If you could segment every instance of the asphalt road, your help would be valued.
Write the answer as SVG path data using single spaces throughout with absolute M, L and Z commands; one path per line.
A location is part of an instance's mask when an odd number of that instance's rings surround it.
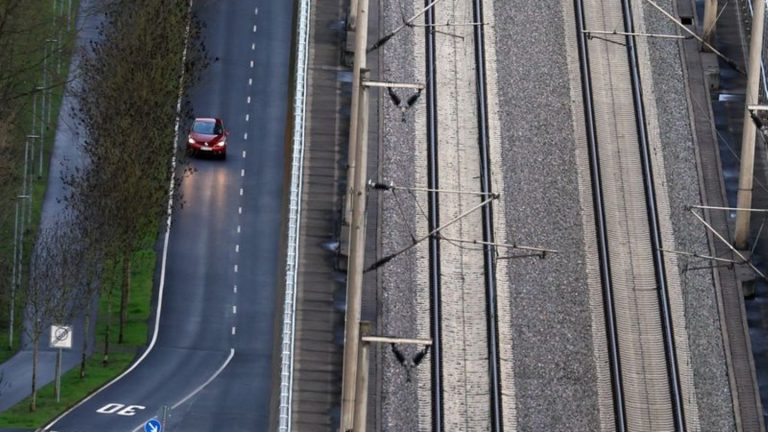
M 227 161 L 198 159 L 192 161 L 197 172 L 182 183 L 184 207 L 175 210 L 168 242 L 167 259 L 159 310 L 160 319 L 155 342 L 143 360 L 122 377 L 49 426 L 46 430 L 64 432 L 138 431 L 149 418 L 162 416 L 163 406 L 170 408 L 166 430 L 189 431 L 259 431 L 268 429 L 273 370 L 272 355 L 276 296 L 281 272 L 278 255 L 284 170 L 284 140 L 288 94 L 292 3 L 281 0 L 265 4 L 256 1 L 230 0 L 225 2 L 198 0 L 194 7 L 206 24 L 206 44 L 212 56 L 220 59 L 209 68 L 190 98 L 197 116 L 221 116 L 230 132 Z

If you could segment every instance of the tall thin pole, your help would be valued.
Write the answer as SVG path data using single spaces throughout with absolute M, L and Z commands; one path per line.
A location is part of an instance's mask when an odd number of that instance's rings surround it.
M 345 209 L 345 222 L 350 223 L 350 238 L 347 286 L 347 299 L 342 382 L 341 431 L 345 432 L 353 427 L 358 350 L 359 344 L 359 324 L 361 313 L 361 306 L 365 236 L 365 178 L 367 174 L 367 152 L 366 133 L 360 134 L 361 124 L 367 121 L 368 106 L 366 102 L 360 100 L 365 98 L 365 88 L 362 84 L 362 72 L 366 67 L 366 50 L 368 26 L 368 0 L 358 0 L 355 36 L 355 47 L 353 68 L 352 99 L 350 115 L 350 125 L 347 180 L 348 186 Z
M 9 315 L 9 348 L 13 348 L 15 308 L 15 295 L 17 279 L 18 253 L 19 227 L 19 203 L 17 198 L 15 205 L 14 241 L 13 258 L 13 263 L 11 287 L 11 299 Z
M 750 39 L 747 89 L 744 113 L 744 119 L 742 140 L 739 185 L 737 196 L 737 207 L 743 209 L 751 208 L 752 200 L 755 142 L 756 134 L 756 127 L 748 107 L 757 103 L 760 77 L 760 64 L 763 34 L 765 7 L 764 0 L 760 0 L 756 2 Z M 750 212 L 741 210 L 736 213 L 736 222 L 734 246 L 738 249 L 747 249 L 750 224 Z
M 367 321 L 360 321 L 360 335 L 361 339 L 358 360 L 358 369 L 356 389 L 356 396 L 353 432 L 365 432 L 367 419 L 368 391 L 369 352 L 370 342 L 362 342 L 362 337 L 369 336 L 371 329 L 371 323 Z
M 56 402 L 60 402 L 61 384 L 61 378 L 62 356 L 62 350 L 60 347 L 57 351 L 56 365 L 55 372 L 55 392 Z
M 368 112 L 368 91 L 366 86 L 360 85 L 359 123 L 357 141 L 356 164 L 352 204 L 353 210 L 350 234 L 350 248 L 347 283 L 347 300 L 342 388 L 342 431 L 346 432 L 352 428 L 354 421 L 355 393 L 357 374 L 357 365 L 359 345 L 359 326 L 361 314 L 362 293 L 364 272 L 366 196 Z M 367 0 L 361 0 L 359 17 L 364 17 L 368 4 Z M 361 80 L 367 77 L 367 71 L 362 71 Z M 365 26 L 360 20 L 358 31 L 362 30 Z
M 367 45 L 368 19 L 368 0 L 357 0 L 357 13 L 355 27 L 355 44 L 350 115 L 349 138 L 348 153 L 347 158 L 348 162 L 347 177 L 347 193 L 345 199 L 345 204 L 344 223 L 349 225 L 352 214 L 352 201 L 354 172 L 356 161 L 356 149 L 358 122 L 358 110 L 361 84 L 360 75 L 361 70 L 366 69 L 367 65 L 366 53 Z
M 704 0 L 704 23 L 703 27 L 704 31 L 702 38 L 709 44 L 713 43 L 715 33 L 717 16 L 717 12 L 718 0 Z

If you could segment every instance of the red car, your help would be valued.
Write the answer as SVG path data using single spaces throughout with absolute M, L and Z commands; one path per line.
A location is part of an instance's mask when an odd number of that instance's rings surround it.
M 188 137 L 187 148 L 187 152 L 191 154 L 208 154 L 221 157 L 222 159 L 226 158 L 226 140 L 229 134 L 224 128 L 222 120 L 218 118 L 196 118 Z

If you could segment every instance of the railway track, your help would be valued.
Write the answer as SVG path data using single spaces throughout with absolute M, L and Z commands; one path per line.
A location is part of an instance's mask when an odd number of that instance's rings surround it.
M 489 201 L 468 224 L 480 227 L 479 233 L 468 226 L 453 232 L 458 235 L 481 236 L 480 249 L 459 251 L 455 239 L 443 248 L 441 242 L 447 240 L 442 231 L 429 239 L 430 336 L 433 340 L 431 370 L 431 400 L 432 430 L 436 432 L 447 430 L 480 430 L 503 431 L 502 386 L 499 352 L 500 346 L 497 299 L 496 253 L 492 207 Z M 491 184 L 491 161 L 489 142 L 483 13 L 482 0 L 473 0 L 471 9 L 472 25 L 470 46 L 468 37 L 457 41 L 456 36 L 436 31 L 437 6 L 430 7 L 425 14 L 425 22 L 427 160 L 428 195 L 427 200 L 428 228 L 431 233 L 440 226 L 441 209 L 447 206 L 451 217 L 455 217 L 457 210 L 490 199 L 493 195 Z M 450 109 L 446 123 L 453 123 L 457 130 L 474 116 L 475 124 L 471 133 L 477 149 L 472 161 L 461 162 L 457 165 L 476 163 L 474 167 L 458 167 L 448 162 L 449 170 L 457 170 L 457 177 L 463 177 L 460 172 L 475 171 L 466 177 L 480 178 L 478 183 L 450 184 L 451 188 L 462 187 L 479 191 L 473 203 L 461 202 L 462 198 L 444 198 L 442 203 L 439 194 L 441 174 L 440 155 L 443 151 L 438 144 L 438 128 L 443 129 L 438 122 L 438 85 L 440 81 L 437 48 L 438 37 L 444 45 L 455 44 L 452 55 L 456 64 L 460 63 L 458 51 L 472 49 L 475 93 L 473 102 L 474 112 L 462 119 Z M 461 310 L 457 310 L 455 301 L 443 297 L 443 271 L 450 272 L 449 266 L 442 268 L 441 263 L 444 258 L 440 249 L 451 249 L 450 263 L 462 262 L 461 266 L 470 276 L 460 275 L 463 296 Z M 476 365 L 487 371 L 473 376 L 466 374 L 463 378 L 446 384 L 444 366 L 445 358 L 452 364 Z M 453 156 L 466 150 L 472 144 L 459 131 L 444 140 L 455 146 Z M 473 301 L 471 287 L 466 286 L 467 279 L 482 281 L 484 302 Z M 485 329 L 482 331 L 468 323 L 478 314 L 484 314 Z M 448 104 L 456 103 L 466 91 L 458 88 L 457 83 L 446 82 L 445 85 L 454 86 L 454 96 Z M 451 343 L 443 343 L 443 327 L 451 334 Z M 482 253 L 482 265 L 464 264 L 473 259 L 478 262 L 478 252 Z M 446 421 L 446 415 L 457 414 L 456 407 L 462 414 Z M 452 308 L 450 313 L 442 313 L 445 306 Z M 457 72 L 453 79 L 460 81 L 461 72 Z M 462 316 L 463 322 L 456 323 L 456 316 Z M 425 0 L 426 8 L 432 4 L 433 0 Z M 476 389 L 483 388 L 488 389 L 481 392 Z
M 592 185 L 601 278 L 602 282 L 616 430 L 686 430 L 683 402 L 674 338 L 665 267 L 661 249 L 661 236 L 649 142 L 634 32 L 633 16 L 629 0 L 607 4 L 599 1 L 574 0 L 576 27 Z M 585 30 L 623 28 L 624 35 L 613 35 L 603 38 L 589 38 Z M 597 74 L 592 74 L 593 68 L 599 69 Z

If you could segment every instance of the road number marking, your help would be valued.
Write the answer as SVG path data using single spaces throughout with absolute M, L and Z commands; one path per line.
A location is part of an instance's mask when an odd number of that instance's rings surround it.
M 95 411 L 102 414 L 115 414 L 123 416 L 135 416 L 137 410 L 143 410 L 147 408 L 145 406 L 137 405 L 126 405 L 118 403 L 110 403 Z

